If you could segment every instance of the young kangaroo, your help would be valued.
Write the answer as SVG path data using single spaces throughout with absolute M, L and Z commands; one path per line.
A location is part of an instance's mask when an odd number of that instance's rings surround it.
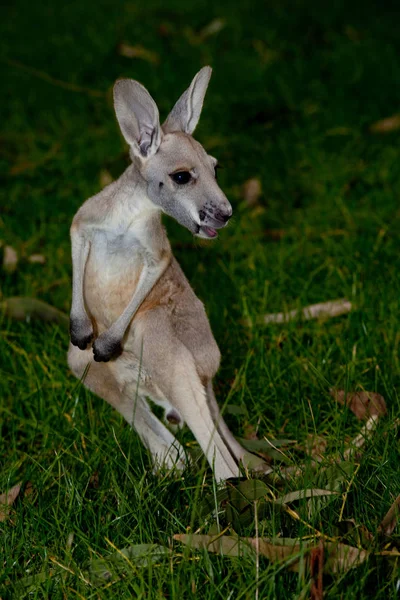
M 71 337 L 68 360 L 71 371 L 91 390 L 115 407 L 135 429 L 152 456 L 155 466 L 183 469 L 186 465 L 185 452 L 170 430 L 154 415 L 148 403 L 148 398 L 165 408 L 167 420 L 188 424 L 206 456 L 218 480 L 238 476 L 240 463 L 250 468 L 263 469 L 263 461 L 247 452 L 235 439 L 222 419 L 213 393 L 212 380 L 219 366 L 220 353 L 211 331 L 203 305 L 195 295 L 173 254 L 160 218 L 163 212 L 171 216 L 197 236 L 208 239 L 217 237 L 217 230 L 225 226 L 232 213 L 231 206 L 216 182 L 215 171 L 217 163 L 191 135 L 198 122 L 211 73 L 211 67 L 203 67 L 174 107 L 164 124 L 160 126 L 158 109 L 153 99 L 140 83 L 128 79 L 117 81 L 114 88 L 114 106 L 122 134 L 129 145 L 132 163 L 119 179 L 85 202 L 74 217 L 71 230 L 73 273 L 73 290 L 70 327 Z

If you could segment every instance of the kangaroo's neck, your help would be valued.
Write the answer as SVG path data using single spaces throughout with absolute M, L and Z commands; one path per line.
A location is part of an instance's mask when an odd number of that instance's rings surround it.
M 130 237 L 135 237 L 145 251 L 152 255 L 161 252 L 170 251 L 170 247 L 165 230 L 161 222 L 161 209 L 150 200 L 147 193 L 147 185 L 134 162 L 125 171 L 115 183 L 115 187 L 112 191 L 113 195 L 113 214 L 111 218 L 120 234 L 125 234 Z

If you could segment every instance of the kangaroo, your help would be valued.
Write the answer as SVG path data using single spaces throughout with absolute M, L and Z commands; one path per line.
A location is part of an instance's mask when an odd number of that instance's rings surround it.
M 198 237 L 212 239 L 218 236 L 217 230 L 225 226 L 232 214 L 232 207 L 216 181 L 217 162 L 192 136 L 198 122 L 211 73 L 211 67 L 204 67 L 195 76 L 190 86 L 179 99 L 161 127 L 157 105 L 146 89 L 137 81 L 126 79 L 118 80 L 114 87 L 114 107 L 121 131 L 130 148 L 131 164 L 119 178 L 83 204 L 74 217 L 70 231 L 72 248 L 73 282 L 68 363 L 75 376 L 82 379 L 85 386 L 112 405 L 135 429 L 152 456 L 155 468 L 184 469 L 188 462 L 183 448 L 172 432 L 151 410 L 148 399 L 164 407 L 167 421 L 188 425 L 205 454 L 217 480 L 238 476 L 241 467 L 263 470 L 266 465 L 260 458 L 247 452 L 235 439 L 222 418 L 213 391 L 212 380 L 219 367 L 220 353 L 202 303 L 196 296 L 172 253 L 161 219 L 162 212 L 168 214 Z

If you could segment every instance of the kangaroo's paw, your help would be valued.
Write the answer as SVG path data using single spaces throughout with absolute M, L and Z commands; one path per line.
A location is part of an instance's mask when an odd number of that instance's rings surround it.
M 75 346 L 84 351 L 91 342 L 94 335 L 92 323 L 88 316 L 86 315 L 83 317 L 70 317 L 70 335 L 71 343 Z
M 98 362 L 108 362 L 110 359 L 115 358 L 121 354 L 122 350 L 121 340 L 114 337 L 107 331 L 105 331 L 96 339 L 93 345 L 93 350 L 94 360 Z

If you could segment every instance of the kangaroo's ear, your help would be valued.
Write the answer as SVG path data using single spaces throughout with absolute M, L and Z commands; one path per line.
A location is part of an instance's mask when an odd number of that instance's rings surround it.
M 193 133 L 199 120 L 206 91 L 208 86 L 212 71 L 211 67 L 205 65 L 197 74 L 194 78 L 190 86 L 182 95 L 177 102 L 164 123 L 162 127 L 164 132 L 168 133 L 176 131 L 181 131 L 189 134 Z
M 129 79 L 123 79 L 116 82 L 114 86 L 114 107 L 121 131 L 125 139 L 136 155 L 141 157 L 146 158 L 156 153 L 160 145 L 162 132 L 160 126 L 158 109 L 155 102 L 146 89 L 139 82 Z

